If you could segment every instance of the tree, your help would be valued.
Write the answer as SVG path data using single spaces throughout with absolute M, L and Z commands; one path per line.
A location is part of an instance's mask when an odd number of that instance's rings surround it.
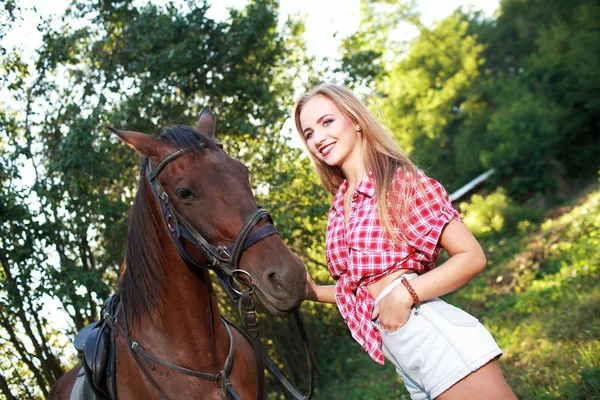
M 423 30 L 420 36 L 413 41 L 405 58 L 391 66 L 387 76 L 378 86 L 378 90 L 386 95 L 378 103 L 383 113 L 385 122 L 398 139 L 401 146 L 419 165 L 430 167 L 433 174 L 448 185 L 461 185 L 473 170 L 481 167 L 476 163 L 466 171 L 460 171 L 456 165 L 456 151 L 455 140 L 460 134 L 460 126 L 465 119 L 465 114 L 473 113 L 473 105 L 465 111 L 465 106 L 470 103 L 478 103 L 472 95 L 473 85 L 479 78 L 479 68 L 483 61 L 480 56 L 483 47 L 473 35 L 468 34 L 468 23 L 463 20 L 458 13 L 442 21 L 430 31 Z
M 497 144 L 504 143 L 504 150 L 511 148 L 509 152 L 488 147 L 483 157 L 492 163 L 503 157 L 500 176 L 509 176 L 509 193 L 518 197 L 531 190 L 546 192 L 548 200 L 554 199 L 555 193 L 567 195 L 570 180 L 593 178 L 600 145 L 596 133 L 599 125 L 598 71 L 600 66 L 598 32 L 600 28 L 597 17 L 600 13 L 600 8 L 596 2 L 583 0 L 568 4 L 558 1 L 544 2 L 536 1 L 506 0 L 501 3 L 501 12 L 496 22 L 472 20 L 470 29 L 487 45 L 483 55 L 486 59 L 482 69 L 489 79 L 482 89 L 490 94 L 494 114 L 490 120 L 489 130 L 490 142 Z
M 218 131 L 228 150 L 256 169 L 278 162 L 280 145 L 271 149 L 292 100 L 294 70 L 283 68 L 302 63 L 302 55 L 289 43 L 297 43 L 301 26 L 291 20 L 281 29 L 277 28 L 277 1 L 251 1 L 243 11 L 232 10 L 229 21 L 220 22 L 207 18 L 208 3 L 187 2 L 187 7 L 170 3 L 161 8 L 152 4 L 137 7 L 126 1 L 90 2 L 74 1 L 60 21 L 46 21 L 39 27 L 44 36 L 32 69 L 20 58 L 19 51 L 2 48 L 2 71 L 10 71 L 2 86 L 11 102 L 0 104 L 2 165 L 2 266 L 0 294 L 3 336 L 9 339 L 0 343 L 3 359 L 0 388 L 7 397 L 38 398 L 74 361 L 73 352 L 65 351 L 51 322 L 46 319 L 48 302 L 67 316 L 66 332 L 71 338 L 75 331 L 96 318 L 101 304 L 112 291 L 123 257 L 127 218 L 138 171 L 139 157 L 113 141 L 104 126 L 108 124 L 154 134 L 171 123 L 192 124 L 203 105 L 210 105 L 219 117 Z M 2 35 L 20 15 L 14 2 L 3 3 Z M 31 170 L 31 179 L 23 182 L 17 178 L 25 168 Z M 266 178 L 256 173 L 253 184 L 270 185 Z

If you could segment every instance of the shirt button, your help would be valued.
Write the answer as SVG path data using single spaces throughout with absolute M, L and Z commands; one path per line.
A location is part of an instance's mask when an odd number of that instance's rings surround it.
M 352 195 L 352 199 L 354 200 L 358 198 L 358 194 L 356 192 Z
M 356 208 L 354 205 L 352 208 L 352 211 L 355 211 L 356 209 Z

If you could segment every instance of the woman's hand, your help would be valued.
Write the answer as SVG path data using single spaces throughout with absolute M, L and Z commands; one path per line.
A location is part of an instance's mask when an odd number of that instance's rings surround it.
M 306 291 L 305 300 L 317 301 L 317 286 L 312 279 L 307 269 L 306 280 L 307 278 Z
M 413 300 L 404 285 L 398 285 L 389 293 L 382 298 L 374 309 L 372 315 L 372 320 L 379 318 L 379 325 L 383 331 L 391 333 L 397 330 L 401 327 L 408 321 L 413 303 Z
M 307 270 L 306 280 L 307 278 L 305 300 L 327 303 L 335 304 L 334 285 L 316 285 Z

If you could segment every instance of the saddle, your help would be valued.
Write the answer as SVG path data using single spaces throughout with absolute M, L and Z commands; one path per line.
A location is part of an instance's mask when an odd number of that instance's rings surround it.
M 88 325 L 77 334 L 74 340 L 74 345 L 77 351 L 77 355 L 82 365 L 82 369 L 78 375 L 75 387 L 79 387 L 78 394 L 72 393 L 71 400 L 101 400 L 114 398 L 115 390 L 115 360 L 114 325 L 120 300 L 119 295 L 112 295 L 104 304 L 101 311 L 101 319 Z

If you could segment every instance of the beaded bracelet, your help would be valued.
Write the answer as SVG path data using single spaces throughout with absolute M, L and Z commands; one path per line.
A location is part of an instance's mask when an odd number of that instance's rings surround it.
M 402 284 L 405 286 L 412 298 L 414 303 L 413 306 L 414 307 L 418 306 L 420 302 L 420 300 L 418 296 L 409 282 L 403 275 L 401 279 Z

